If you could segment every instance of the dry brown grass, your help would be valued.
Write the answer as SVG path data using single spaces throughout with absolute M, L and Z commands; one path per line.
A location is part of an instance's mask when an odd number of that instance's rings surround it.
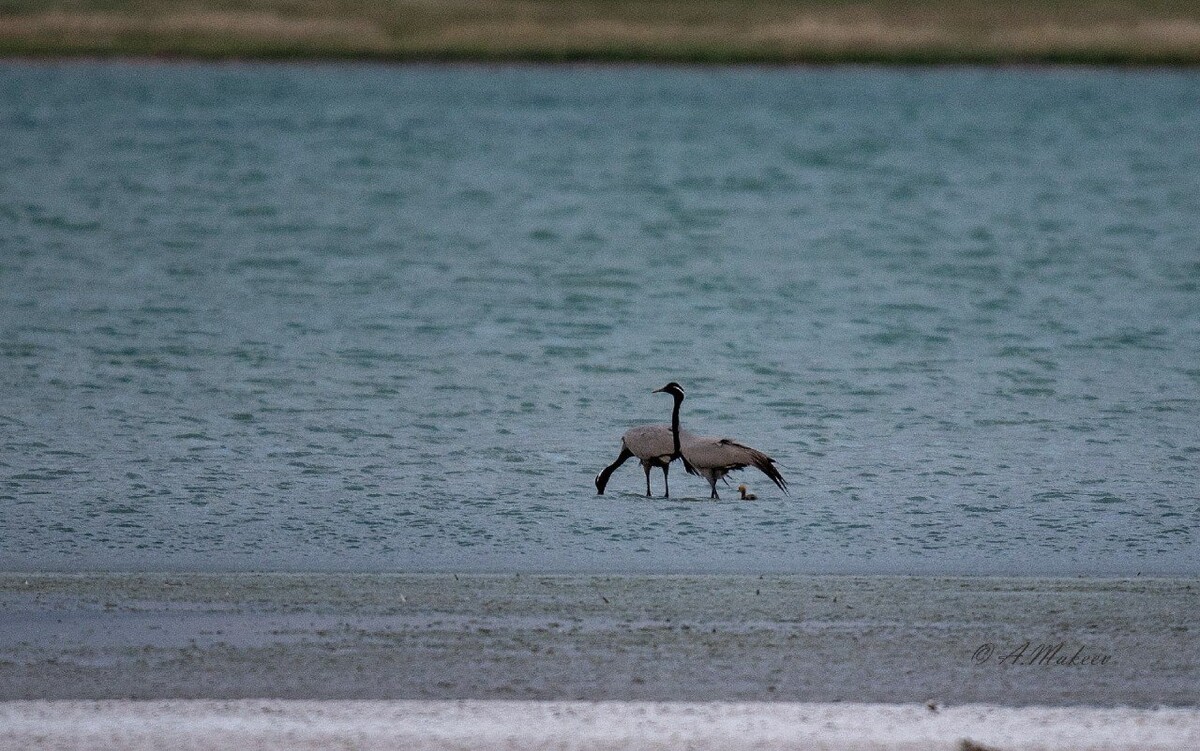
M 37 40 L 49 46 L 59 46 L 68 51 L 74 48 L 91 49 L 108 46 L 119 48 L 133 39 L 160 40 L 160 45 L 166 47 L 170 40 L 177 40 L 183 50 L 199 42 L 232 41 L 244 44 L 265 44 L 295 47 L 311 45 L 321 48 L 335 47 L 364 52 L 384 53 L 391 48 L 392 39 L 379 25 L 364 19 L 288 18 L 272 13 L 244 11 L 204 11 L 153 16 L 135 16 L 112 13 L 75 13 L 52 11 L 44 14 L 15 17 L 0 17 L 0 40 L 11 43 L 22 40 Z M 191 40 L 190 46 L 181 40 Z
M 1125 50 L 1153 50 L 1162 54 L 1194 57 L 1200 50 L 1200 22 L 1181 20 L 1177 21 L 1134 21 L 1122 23 L 1109 23 L 1072 27 L 1054 23 L 997 30 L 988 36 L 987 45 L 994 49 L 1020 54 L 1046 54 L 1053 51 L 1074 52 L 1093 50 L 1106 50 L 1115 53 Z
M 609 59 L 747 61 L 871 60 L 901 62 L 975 61 L 986 62 L 1065 60 L 1087 62 L 1200 64 L 1200 3 L 1171 0 L 883 0 L 851 2 L 828 0 L 393 0 L 384 3 L 365 0 L 209 0 L 205 2 L 130 0 L 0 0 L 0 54 L 180 55 L 201 57 L 312 56 L 466 59 Z

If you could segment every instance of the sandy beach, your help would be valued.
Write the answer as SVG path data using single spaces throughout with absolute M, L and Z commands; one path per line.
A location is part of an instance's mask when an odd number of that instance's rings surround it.
M 10 574 L 0 577 L 0 748 L 323 748 L 340 743 L 356 748 L 774 748 L 871 749 L 959 749 L 963 739 L 995 749 L 1189 749 L 1200 743 L 1200 657 L 1194 580 L 740 576 L 603 576 L 308 574 Z
M 1150 751 L 1196 748 L 1200 741 L 1200 714 L 1195 710 L 1165 709 L 1012 708 L 978 705 L 933 710 L 913 705 L 768 703 L 530 702 L 496 701 L 434 702 L 336 702 L 245 700 L 239 701 L 99 702 L 15 702 L 0 704 L 0 749 L 286 749 L 473 749 L 506 750 L 710 749 L 717 750 L 802 748 L 817 751 L 892 749 L 899 751 L 961 751 L 971 749 Z

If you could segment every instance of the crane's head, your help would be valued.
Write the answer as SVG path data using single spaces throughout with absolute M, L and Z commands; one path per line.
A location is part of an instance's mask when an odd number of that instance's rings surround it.
M 672 381 L 660 389 L 656 389 L 653 393 L 667 393 L 682 401 L 684 397 L 684 389 L 676 382 Z

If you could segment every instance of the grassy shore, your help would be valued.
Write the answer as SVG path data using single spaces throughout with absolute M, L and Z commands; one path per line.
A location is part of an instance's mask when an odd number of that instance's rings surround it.
M 878 62 L 883 63 L 1061 63 L 1156 65 L 1200 65 L 1200 3 L 1190 0 L 365 0 L 0 0 L 0 56 L 111 56 L 200 58 L 518 61 L 645 61 L 698 63 Z

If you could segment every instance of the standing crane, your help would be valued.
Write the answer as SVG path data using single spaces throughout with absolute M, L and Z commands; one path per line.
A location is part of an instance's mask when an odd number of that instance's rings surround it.
M 680 455 L 680 437 L 692 437 L 685 431 L 681 432 L 679 428 L 679 412 L 683 397 L 683 388 L 673 382 L 660 389 L 656 389 L 653 393 L 671 393 L 675 400 L 671 425 L 644 425 L 631 428 L 622 436 L 620 454 L 614 462 L 602 470 L 595 478 L 595 484 L 599 495 L 603 495 L 611 474 L 628 459 L 636 456 L 640 461 L 646 476 L 646 497 L 652 497 L 650 478 L 651 468 L 660 467 L 664 475 L 664 497 L 669 497 L 669 464 Z

